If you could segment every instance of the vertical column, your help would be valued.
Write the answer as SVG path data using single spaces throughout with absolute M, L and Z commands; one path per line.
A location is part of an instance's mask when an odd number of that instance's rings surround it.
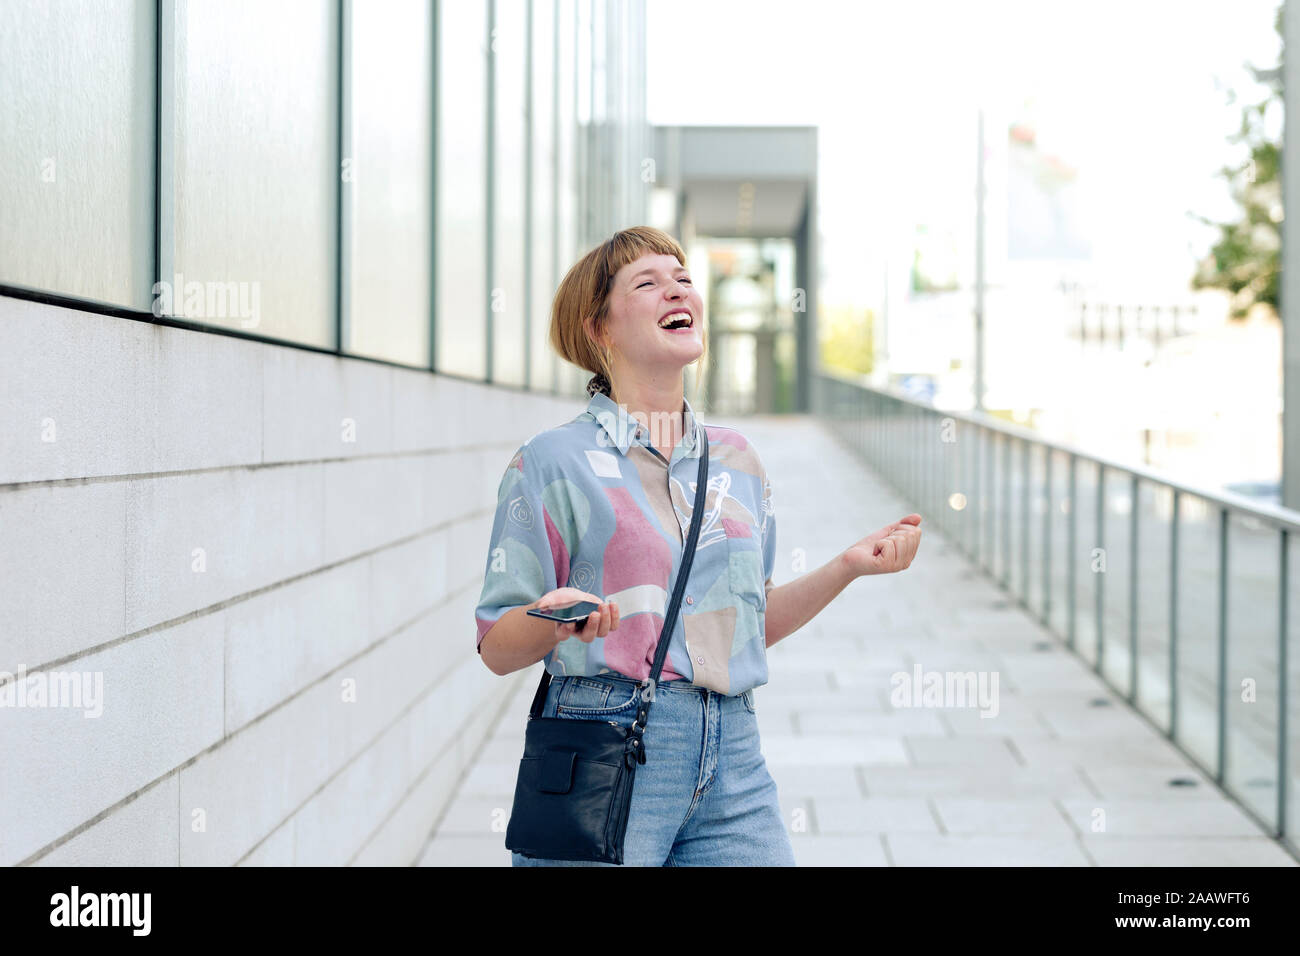
M 176 97 L 176 46 L 178 36 L 183 35 L 184 10 L 173 0 L 158 0 L 156 10 L 155 131 L 155 198 L 154 283 L 171 283 L 175 280 L 175 137 Z M 160 315 L 158 289 L 154 286 L 154 315 Z M 174 290 L 173 312 L 181 290 Z

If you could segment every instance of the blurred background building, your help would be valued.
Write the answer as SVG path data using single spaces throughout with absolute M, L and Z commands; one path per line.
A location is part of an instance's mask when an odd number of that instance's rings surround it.
M 694 263 L 694 273 L 708 309 L 710 348 L 704 391 L 705 407 L 724 414 L 750 414 L 811 410 L 810 386 L 817 345 L 818 152 L 816 127 L 662 127 L 655 127 L 655 154 L 659 172 L 652 195 L 651 224 L 680 237 Z

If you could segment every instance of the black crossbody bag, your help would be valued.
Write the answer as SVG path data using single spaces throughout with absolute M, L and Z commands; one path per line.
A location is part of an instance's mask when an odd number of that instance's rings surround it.
M 693 560 L 705 506 L 708 476 L 708 441 L 704 426 L 699 426 L 700 457 L 693 513 L 675 586 L 664 618 L 650 678 L 638 686 L 641 699 L 633 726 L 625 733 L 612 721 L 541 717 L 551 677 L 545 669 L 532 703 L 505 844 L 506 848 L 532 858 L 624 864 L 624 843 L 636 766 L 647 762 L 643 737 L 650 709 Z

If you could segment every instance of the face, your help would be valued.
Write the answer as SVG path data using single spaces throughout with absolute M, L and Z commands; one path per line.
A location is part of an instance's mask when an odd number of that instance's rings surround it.
M 615 377 L 632 360 L 638 371 L 659 374 L 678 375 L 685 366 L 698 359 L 703 351 L 703 301 L 688 272 L 671 254 L 647 254 L 621 268 L 615 276 L 609 296 L 608 320 L 605 332 L 605 344 L 611 348 Z M 662 328 L 665 324 L 674 321 L 681 328 Z

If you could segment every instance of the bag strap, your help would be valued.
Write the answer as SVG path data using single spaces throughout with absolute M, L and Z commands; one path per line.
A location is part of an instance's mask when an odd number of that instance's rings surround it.
M 699 461 L 695 498 L 691 522 L 683 548 L 682 559 L 672 596 L 664 617 L 650 678 L 639 685 L 643 690 L 648 689 L 648 694 L 642 692 L 642 701 L 632 731 L 639 738 L 644 731 L 654 692 L 666 655 L 672 629 L 677 617 L 684 590 L 695 553 L 707 495 L 709 448 L 706 430 L 703 424 L 697 422 Z M 544 707 L 551 675 L 544 666 L 542 675 L 529 712 L 530 719 L 540 716 Z M 644 763 L 644 748 L 639 748 L 640 762 Z
M 691 522 L 683 552 L 682 563 L 671 600 L 664 621 L 652 670 L 648 680 L 642 683 L 642 700 L 633 729 L 639 738 L 645 727 L 650 707 L 654 699 L 654 691 L 667 653 L 671 632 L 675 624 L 695 553 L 704 511 L 707 492 L 709 448 L 707 435 L 704 426 L 699 425 L 700 458 L 695 499 Z M 644 763 L 644 748 L 640 752 L 641 762 Z

